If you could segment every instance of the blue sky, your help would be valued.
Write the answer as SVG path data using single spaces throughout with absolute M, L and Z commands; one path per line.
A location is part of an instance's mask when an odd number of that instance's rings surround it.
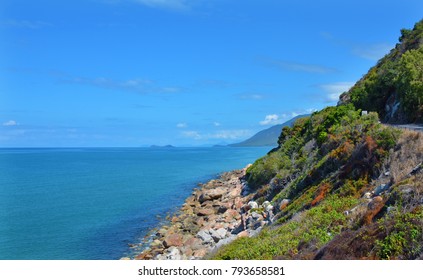
M 422 0 L 396 1 L 371 1 L 239 0 L 83 0 L 62 1 L 44 0 L 33 1 L 1 0 L 0 12 L 0 147 L 44 147 L 133 146 L 158 145 L 195 146 L 237 142 L 246 139 L 258 131 L 287 120 L 298 114 L 308 113 L 335 104 L 339 94 L 346 90 L 397 43 L 401 28 L 411 28 L 423 16 L 423 4 Z

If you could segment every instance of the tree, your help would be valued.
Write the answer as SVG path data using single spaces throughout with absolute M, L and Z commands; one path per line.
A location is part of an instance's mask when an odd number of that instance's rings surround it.
M 423 121 L 423 46 L 414 50 L 410 50 L 403 54 L 400 60 L 398 70 L 398 89 L 401 97 L 402 105 L 410 121 Z

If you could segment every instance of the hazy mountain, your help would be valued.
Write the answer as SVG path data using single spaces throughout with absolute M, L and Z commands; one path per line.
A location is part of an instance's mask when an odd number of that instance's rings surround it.
M 267 129 L 260 131 L 250 138 L 244 141 L 237 143 L 228 145 L 234 147 L 243 147 L 266 146 L 277 146 L 278 137 L 279 137 L 284 126 L 292 126 L 296 119 L 307 116 L 309 115 L 305 114 L 303 115 L 299 115 L 281 124 L 275 125 Z

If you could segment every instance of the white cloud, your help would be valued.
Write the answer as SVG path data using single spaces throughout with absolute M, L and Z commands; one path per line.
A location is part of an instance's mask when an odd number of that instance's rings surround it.
M 222 125 L 218 122 L 214 122 L 213 125 L 216 127 L 218 127 Z
M 338 101 L 340 95 L 344 92 L 349 90 L 354 84 L 353 82 L 337 82 L 339 83 L 325 84 L 319 85 L 319 87 L 325 91 L 326 95 L 327 101 L 331 102 Z
M 5 122 L 4 121 L 3 126 L 16 126 L 19 124 L 14 120 L 10 120 Z
M 279 116 L 275 114 L 270 114 L 272 115 L 267 115 L 264 120 L 259 122 L 261 126 L 262 125 L 271 125 L 278 124 L 279 122 Z
M 321 74 L 325 74 L 329 73 L 338 72 L 338 70 L 334 68 L 327 67 L 322 65 L 302 63 L 290 61 L 280 60 L 272 58 L 260 58 L 259 61 L 266 66 L 275 68 L 280 70 L 297 72 L 301 72 Z
M 13 19 L 9 19 L 9 20 L 0 21 L 0 27 L 7 27 L 20 28 L 35 29 L 39 29 L 45 27 L 51 26 L 51 24 L 46 22 L 40 21 L 20 20 Z
M 102 88 L 117 90 L 122 90 L 134 92 L 141 94 L 157 93 L 164 94 L 168 94 L 180 92 L 182 89 L 178 87 L 163 86 L 158 84 L 151 80 L 145 79 L 132 79 L 121 81 L 116 80 L 108 78 L 101 77 L 97 78 L 86 78 L 79 77 L 63 81 L 67 83 L 89 85 Z
M 187 138 L 191 138 L 197 140 L 201 140 L 203 137 L 196 131 L 184 131 L 183 130 L 182 135 Z
M 240 94 L 242 95 L 238 95 L 240 99 L 245 100 L 260 100 L 264 99 L 264 95 L 258 94 Z
M 183 137 L 190 138 L 196 140 L 218 140 L 216 139 L 223 140 L 231 140 L 242 139 L 251 136 L 251 131 L 249 130 L 240 129 L 236 129 L 234 130 L 221 130 L 211 133 L 201 133 L 197 131 L 183 131 L 182 134 Z
M 383 43 L 361 43 L 343 39 L 341 38 L 337 38 L 331 34 L 326 32 L 321 33 L 322 37 L 331 42 L 337 45 L 348 48 L 353 54 L 359 57 L 375 61 L 379 60 L 391 50 L 393 46 L 391 44 Z
M 246 137 L 250 135 L 250 131 L 248 130 L 244 130 L 240 129 L 242 130 L 224 130 L 218 131 L 215 133 L 211 134 L 206 137 L 209 139 L 228 139 L 233 140 L 242 138 Z
M 380 43 L 381 44 L 376 44 L 364 46 L 357 46 L 352 49 L 353 54 L 366 59 L 376 61 L 380 59 L 389 52 L 392 48 L 392 46 L 388 44 Z
M 187 123 L 179 123 L 175 126 L 178 128 L 186 128 L 188 126 Z

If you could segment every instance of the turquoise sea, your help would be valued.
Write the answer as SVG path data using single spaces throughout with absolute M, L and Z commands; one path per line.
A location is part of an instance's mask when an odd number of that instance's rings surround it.
M 108 148 L 32 149 L 0 149 L 0 259 L 58 260 L 73 260 L 118 259 L 131 253 L 128 244 L 137 243 L 152 229 L 162 222 L 165 216 L 180 207 L 185 199 L 200 182 L 205 182 L 215 177 L 221 172 L 242 168 L 267 153 L 271 148 L 241 148 L 216 147 L 212 148 Z

